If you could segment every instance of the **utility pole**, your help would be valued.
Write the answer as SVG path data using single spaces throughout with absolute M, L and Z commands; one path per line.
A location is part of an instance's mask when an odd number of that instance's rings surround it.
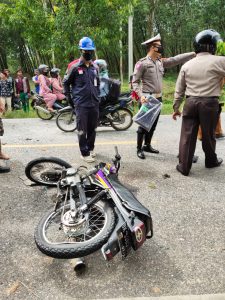
M 47 4 L 46 0 L 42 0 L 43 8 L 46 18 L 47 16 Z M 55 66 L 55 53 L 53 47 L 52 47 L 51 51 L 52 57 L 52 62 L 54 68 Z M 52 7 L 52 2 L 51 5 Z M 51 43 L 52 45 L 52 42 Z
M 128 21 L 128 82 L 130 81 L 130 77 L 133 73 L 133 8 L 131 3 L 130 5 Z
M 119 42 L 120 54 L 120 77 L 121 85 L 123 85 L 123 58 L 122 43 L 122 23 L 121 21 L 120 28 L 120 38 Z

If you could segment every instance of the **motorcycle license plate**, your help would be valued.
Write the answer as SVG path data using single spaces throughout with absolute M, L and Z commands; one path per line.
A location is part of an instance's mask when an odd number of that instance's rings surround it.
M 131 237 L 130 232 L 125 222 L 123 225 L 124 226 L 121 226 L 117 232 L 118 239 L 120 250 L 122 255 L 122 259 L 125 259 L 129 252 L 130 252 L 131 246 Z

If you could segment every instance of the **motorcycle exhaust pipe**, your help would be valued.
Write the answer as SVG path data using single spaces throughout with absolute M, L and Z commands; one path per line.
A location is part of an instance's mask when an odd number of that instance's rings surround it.
M 84 272 L 86 267 L 86 266 L 85 262 L 83 258 L 75 258 L 77 259 L 73 259 L 71 263 L 72 263 L 74 271 L 78 274 L 80 274 Z
M 40 106 L 35 106 L 35 110 L 36 109 L 48 114 L 50 114 L 52 113 L 48 110 Z

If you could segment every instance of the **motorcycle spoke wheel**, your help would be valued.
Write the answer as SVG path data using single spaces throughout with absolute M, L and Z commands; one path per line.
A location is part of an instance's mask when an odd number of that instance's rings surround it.
M 74 243 L 82 243 L 86 241 L 90 240 L 98 235 L 104 227 L 106 222 L 106 217 L 104 211 L 96 205 L 91 208 L 89 212 L 89 219 L 84 230 L 84 232 L 78 235 L 73 235 L 73 232 L 65 234 L 63 227 L 63 225 L 61 230 L 61 216 L 62 208 L 58 211 L 54 213 L 50 216 L 49 220 L 47 220 L 43 229 L 43 234 L 48 242 L 49 244 L 53 244 L 57 243 L 58 244 L 69 243 L 73 244 Z M 68 213 L 68 207 L 67 210 Z
M 56 121 L 57 127 L 63 131 L 68 132 L 72 132 L 76 130 L 76 115 L 72 112 L 62 112 L 57 116 Z
M 42 158 L 36 159 L 32 161 L 26 166 L 25 171 L 26 176 L 32 181 L 39 184 L 51 186 L 55 186 L 59 180 L 63 169 L 72 167 L 71 166 L 71 165 L 64 161 L 60 159 L 51 157 L 53 158 Z
M 51 113 L 47 113 L 41 110 L 36 109 L 36 112 L 39 118 L 41 118 L 43 120 L 51 120 L 54 116 L 55 115 Z M 38 105 L 45 109 L 47 110 L 47 108 L 45 104 L 42 104 Z
M 66 217 L 70 216 L 70 205 L 62 206 L 57 211 L 49 211 L 40 221 L 37 227 L 34 235 L 37 246 L 44 254 L 57 258 L 72 258 L 85 256 L 90 254 L 101 248 L 102 246 L 107 240 L 114 228 L 115 224 L 115 215 L 113 210 L 105 201 L 99 201 L 88 210 L 88 220 L 83 216 L 72 222 Z
M 112 112 L 112 116 L 113 120 L 111 121 L 111 125 L 115 130 L 120 131 L 128 129 L 132 124 L 133 122 L 132 117 L 132 113 L 127 109 L 119 109 L 119 110 L 113 113 Z

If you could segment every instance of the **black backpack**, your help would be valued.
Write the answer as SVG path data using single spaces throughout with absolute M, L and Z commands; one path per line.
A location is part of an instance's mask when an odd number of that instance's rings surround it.
M 107 96 L 106 97 L 107 101 L 112 102 L 117 101 L 120 95 L 121 89 L 121 82 L 119 80 L 108 78 L 110 79 L 103 78 L 100 80 L 106 81 L 107 81 L 107 82 L 109 86 L 109 92 Z

